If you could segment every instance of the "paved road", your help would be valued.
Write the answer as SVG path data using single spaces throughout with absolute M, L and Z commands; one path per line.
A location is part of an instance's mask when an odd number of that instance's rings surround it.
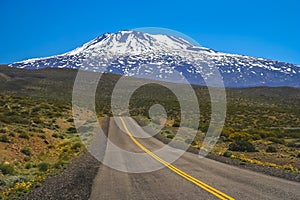
M 92 191 L 90 198 L 91 200 L 112 199 L 116 200 L 119 199 L 137 200 L 146 199 L 218 199 L 268 199 L 272 200 L 281 199 L 300 199 L 300 183 L 289 181 L 242 169 L 212 160 L 204 158 L 199 159 L 198 155 L 186 152 L 177 160 L 170 165 L 166 162 L 173 159 L 171 154 L 168 158 L 165 154 L 158 151 L 156 155 L 146 154 L 147 150 L 155 151 L 166 145 L 152 137 L 147 139 L 137 138 L 138 137 L 147 135 L 147 133 L 137 125 L 135 121 L 130 118 L 119 118 L 110 122 L 108 136 L 110 143 L 108 143 L 105 151 L 104 162 L 109 163 L 115 168 L 125 171 L 130 171 L 135 169 L 135 165 L 137 171 L 150 168 L 148 166 L 161 168 L 153 172 L 135 173 L 128 173 L 119 171 L 103 165 L 100 166 L 98 173 L 94 180 Z M 139 154 L 144 153 L 144 157 L 140 159 L 135 159 L 130 157 L 124 152 L 117 151 L 116 147 Z M 159 154 L 159 158 L 154 157 Z M 174 150 L 175 154 L 179 152 Z M 117 124 L 121 127 L 120 129 Z

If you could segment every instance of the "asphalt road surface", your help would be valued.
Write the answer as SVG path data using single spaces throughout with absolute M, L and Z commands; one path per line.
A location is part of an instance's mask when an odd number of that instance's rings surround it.
M 268 199 L 272 200 L 281 199 L 300 199 L 300 183 L 266 175 L 259 173 L 242 169 L 206 158 L 201 158 L 196 154 L 184 152 L 182 156 L 174 162 L 170 163 L 173 158 L 171 149 L 168 154 L 158 151 L 166 145 L 152 137 L 146 139 L 141 137 L 148 135 L 132 118 L 118 118 L 110 120 L 108 135 L 109 139 L 104 154 L 104 163 L 110 164 L 111 168 L 102 163 L 94 180 L 90 200 L 125 199 L 131 200 L 154 199 L 172 200 L 179 199 L 255 199 L 253 200 Z M 127 152 L 120 152 L 117 147 L 132 153 L 144 154 L 142 158 L 135 159 L 135 157 L 128 156 Z M 180 151 L 174 150 L 175 155 Z M 158 170 L 150 171 L 157 168 Z M 151 153 L 157 151 L 157 153 Z

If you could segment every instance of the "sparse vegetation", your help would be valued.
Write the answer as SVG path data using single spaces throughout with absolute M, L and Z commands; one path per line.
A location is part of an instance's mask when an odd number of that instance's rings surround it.
M 34 185 L 45 179 L 50 174 L 64 168 L 72 158 L 80 153 L 84 149 L 78 138 L 77 131 L 74 126 L 71 111 L 71 98 L 73 83 L 77 71 L 67 70 L 63 73 L 59 70 L 44 69 L 38 72 L 5 68 L 0 68 L 0 72 L 12 78 L 10 82 L 0 82 L 0 143 L 0 169 L 3 177 L 0 177 L 0 199 L 2 197 L 14 199 L 16 191 L 27 191 Z M 299 98 L 300 90 L 295 88 L 265 88 L 227 89 L 227 114 L 222 136 L 211 153 L 255 164 L 282 169 L 294 172 L 299 172 L 300 165 L 299 161 L 300 155 L 300 130 L 296 128 L 300 126 L 300 103 Z M 161 132 L 162 135 L 173 140 L 181 123 L 180 105 L 175 95 L 168 89 L 157 84 L 148 84 L 135 91 L 130 100 L 129 108 L 131 116 L 140 116 L 146 124 L 150 123 L 148 109 L 155 104 L 160 104 L 166 109 L 167 117 L 165 126 Z M 177 137 L 178 141 L 199 149 L 210 124 L 210 110 L 209 93 L 206 87 L 193 86 L 195 92 L 199 99 L 200 114 L 200 123 L 198 127 L 189 122 L 182 125 L 199 131 L 194 139 Z M 102 117 L 111 116 L 110 99 L 114 86 L 120 77 L 116 75 L 108 75 L 104 74 L 101 79 L 96 96 L 96 110 L 98 115 Z M 129 83 L 128 90 L 137 85 L 137 80 L 133 80 Z M 83 130 L 91 131 L 90 127 L 86 125 Z M 25 141 L 26 147 L 28 151 L 23 151 Z M 6 156 L 8 151 L 12 157 Z M 16 152 L 12 147 L 13 145 L 17 150 Z M 189 115 L 193 116 L 193 110 Z M 158 123 L 161 119 L 155 119 Z
M 50 164 L 46 162 L 41 162 L 43 163 L 38 164 L 38 166 L 37 166 L 39 170 L 39 171 L 44 172 L 45 172 L 50 168 Z
M 73 127 L 71 122 L 66 119 L 71 118 L 70 107 L 48 100 L 33 99 L 26 97 L 11 95 L 4 95 L 0 94 L 0 142 L 7 144 L 0 145 L 0 199 L 17 199 L 25 193 L 29 191 L 32 187 L 40 184 L 39 182 L 49 175 L 58 172 L 69 162 L 59 156 L 68 157 L 69 161 L 83 150 L 72 146 L 80 140 L 76 134 L 68 134 L 66 137 L 63 133 L 67 132 L 67 128 L 62 128 L 61 123 L 65 127 Z M 64 151 L 64 149 L 71 149 L 72 147 L 76 149 L 73 151 Z M 13 107 L 14 112 L 10 111 Z M 15 154 L 16 150 L 20 153 Z M 7 156 L 8 152 L 10 156 Z M 55 112 L 55 114 L 50 113 Z

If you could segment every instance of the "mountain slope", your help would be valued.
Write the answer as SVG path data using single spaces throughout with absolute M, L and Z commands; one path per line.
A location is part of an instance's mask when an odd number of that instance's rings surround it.
M 11 64 L 11 67 L 31 69 L 52 68 L 69 68 L 112 73 L 128 76 L 133 76 L 178 82 L 182 82 L 182 74 L 190 83 L 197 84 L 205 84 L 205 80 L 212 76 L 209 66 L 213 65 L 218 68 L 223 78 L 226 87 L 276 86 L 285 86 L 300 87 L 300 67 L 296 65 L 277 61 L 234 54 L 228 54 L 197 46 L 183 39 L 172 36 L 164 35 L 156 35 L 132 31 L 122 31 L 115 33 L 106 33 L 76 49 L 67 53 L 55 56 L 44 58 L 31 59 Z

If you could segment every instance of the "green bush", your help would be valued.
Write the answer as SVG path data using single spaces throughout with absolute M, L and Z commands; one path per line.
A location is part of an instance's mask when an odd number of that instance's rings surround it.
M 9 143 L 10 142 L 8 137 L 6 136 L 8 135 L 4 135 L 0 136 L 0 142 Z
M 180 121 L 176 120 L 175 120 L 172 126 L 175 127 L 180 127 Z
M 59 169 L 64 168 L 66 164 L 70 163 L 66 160 L 62 158 L 62 159 L 59 160 L 59 161 L 55 163 L 53 167 Z
M 226 150 L 223 154 L 224 157 L 231 157 L 232 153 L 233 152 L 227 151 Z
M 21 153 L 22 153 L 27 156 L 31 156 L 32 153 L 31 152 L 29 148 L 25 147 L 26 148 L 21 149 Z
M 31 163 L 26 163 L 25 165 L 25 169 L 31 169 L 33 167 Z
M 8 164 L 0 163 L 0 171 L 3 173 L 1 174 L 7 175 L 5 174 L 13 175 L 15 172 L 14 167 L 12 165 Z
M 6 129 L 2 128 L 0 129 L 0 133 L 6 133 L 8 131 Z
M 299 154 L 295 157 L 300 158 L 300 153 L 297 153 Z
M 39 171 L 43 172 L 47 171 L 50 167 L 50 164 L 45 162 L 41 162 L 43 163 L 38 164 L 38 166 L 37 166 L 39 170 Z
M 73 144 L 71 148 L 73 151 L 77 151 L 81 148 L 82 144 L 79 142 L 75 143 L 74 146 Z
M 169 134 L 168 133 L 167 138 L 172 139 L 176 136 L 173 134 Z
M 246 140 L 237 140 L 233 142 L 229 145 L 229 150 L 233 151 L 248 152 L 255 152 L 257 151 L 254 145 L 248 141 Z
M 26 156 L 26 158 L 25 156 L 23 160 L 26 162 L 30 161 L 31 157 L 30 156 Z
M 52 137 L 57 138 L 59 137 L 59 134 L 55 133 L 54 134 L 53 132 Z
M 67 122 L 74 122 L 73 118 L 69 118 L 68 117 Z
M 268 146 L 266 150 L 266 152 L 272 153 L 277 152 L 277 151 L 276 147 L 272 146 Z
M 77 133 L 77 131 L 75 127 L 69 127 L 67 130 L 68 133 Z
M 247 141 L 251 139 L 252 139 L 252 135 L 249 134 L 245 132 L 235 132 L 233 133 L 232 133 L 229 135 L 229 139 L 233 141 L 240 141 L 244 140 L 242 141 Z
M 46 139 L 46 136 L 42 134 L 38 135 L 38 137 L 40 137 L 42 139 Z
M 260 135 L 258 134 L 253 134 L 252 137 L 253 140 L 261 140 L 262 139 Z
M 11 137 L 15 137 L 16 136 L 14 132 L 10 132 L 9 135 Z
M 0 187 L 4 187 L 3 186 L 5 187 L 7 184 L 4 180 L 0 179 Z M 0 198 L 1 200 L 1 195 Z
M 19 138 L 28 139 L 31 137 L 27 134 L 25 133 L 20 133 L 19 136 Z

